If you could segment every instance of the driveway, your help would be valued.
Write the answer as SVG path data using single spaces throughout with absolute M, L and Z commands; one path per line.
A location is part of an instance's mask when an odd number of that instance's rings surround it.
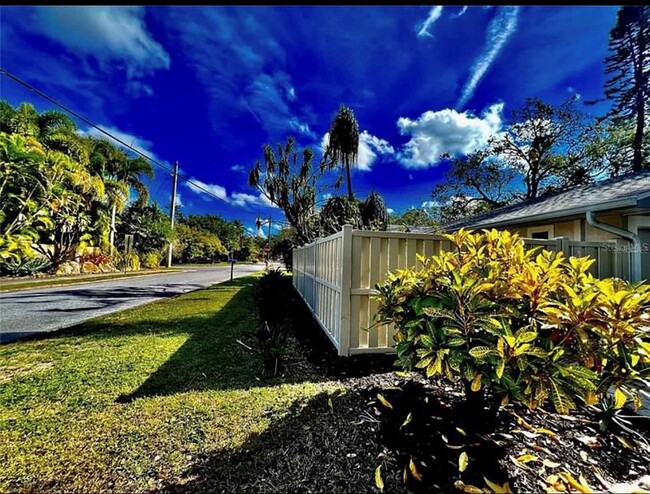
M 74 325 L 99 316 L 120 311 L 150 302 L 195 290 L 228 280 L 230 276 L 230 266 L 202 267 L 181 272 L 167 273 L 88 283 L 52 288 L 37 288 L 16 292 L 8 292 L 0 293 L 0 342 L 5 343 L 27 336 L 45 332 L 50 332 Z M 240 277 L 262 270 L 264 265 L 251 265 L 241 264 L 234 267 L 234 277 Z

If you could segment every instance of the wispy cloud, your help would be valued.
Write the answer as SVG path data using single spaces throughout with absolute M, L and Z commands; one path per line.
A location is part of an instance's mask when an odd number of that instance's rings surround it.
M 161 44 L 155 40 L 147 28 L 145 21 L 145 7 L 109 7 L 105 6 L 95 7 L 57 7 L 41 6 L 34 9 L 34 31 L 46 36 L 64 46 L 69 52 L 81 57 L 94 58 L 107 71 L 112 71 L 121 65 L 133 78 L 161 69 L 169 69 L 171 62 L 170 56 Z
M 455 13 L 455 17 L 460 17 L 465 14 L 468 9 L 468 6 L 463 6 L 460 11 L 456 14 Z
M 153 142 L 143 137 L 132 134 L 111 126 L 99 126 L 105 131 L 125 143 L 142 152 L 151 158 L 159 162 L 169 163 L 157 156 L 153 150 Z M 123 147 L 122 143 L 109 137 L 95 128 L 91 127 L 91 128 L 79 130 L 80 134 L 108 140 L 117 146 Z M 132 153 L 127 148 L 127 152 Z
M 190 181 L 185 183 L 189 189 L 198 194 L 204 196 L 204 199 L 209 200 L 209 196 L 206 195 L 206 191 L 214 196 L 227 202 L 229 202 L 228 196 L 225 187 L 215 184 L 206 183 L 194 178 L 190 178 Z
M 242 173 L 246 171 L 246 169 L 243 165 L 239 164 L 236 164 L 230 167 L 231 170 L 238 173 Z
M 419 37 L 427 36 L 428 37 L 433 37 L 429 30 L 442 14 L 443 6 L 433 6 L 429 12 L 428 17 L 422 23 L 415 27 L 418 30 L 417 35 Z
M 233 206 L 246 208 L 254 206 L 258 206 L 275 208 L 277 207 L 264 196 L 260 194 L 256 195 L 239 192 L 235 192 L 229 195 L 225 187 L 217 184 L 207 183 L 191 177 L 190 181 L 184 184 L 193 192 L 201 196 L 204 200 L 209 200 L 215 197 Z
M 192 9 L 171 8 L 172 14 L 163 18 L 169 32 L 208 94 L 211 107 L 220 115 L 227 115 L 231 118 L 251 117 L 254 131 L 257 126 L 272 140 L 283 136 L 288 132 L 295 132 L 312 137 L 309 125 L 301 106 L 296 102 L 298 89 L 288 73 L 287 52 L 276 40 L 264 14 L 246 9 L 211 8 Z M 213 120 L 214 129 L 222 135 L 231 132 L 226 118 Z M 182 23 L 177 22 L 178 15 L 183 17 Z
M 512 34 L 516 31 L 518 19 L 519 7 L 506 6 L 508 7 L 500 7 L 495 16 L 490 22 L 487 32 L 486 43 L 482 52 L 473 64 L 470 77 L 466 82 L 462 90 L 461 96 L 456 106 L 458 109 L 462 109 L 471 98 L 479 83 L 489 69 Z

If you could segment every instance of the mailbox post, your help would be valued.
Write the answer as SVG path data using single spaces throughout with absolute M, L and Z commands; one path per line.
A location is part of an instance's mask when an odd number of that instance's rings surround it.
M 228 261 L 229 262 L 231 266 L 230 275 L 230 281 L 233 281 L 233 275 L 234 265 L 237 261 L 233 258 L 229 258 Z

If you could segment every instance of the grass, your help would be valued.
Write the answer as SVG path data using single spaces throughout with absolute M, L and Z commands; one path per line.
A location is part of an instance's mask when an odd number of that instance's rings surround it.
M 30 281 L 20 280 L 6 282 L 4 279 L 0 285 L 0 292 L 15 291 L 36 288 L 45 288 L 62 286 L 66 285 L 97 281 L 104 281 L 122 278 L 155 274 L 170 273 L 177 272 L 182 270 L 172 268 L 170 269 L 166 268 L 163 270 L 147 270 L 123 273 L 116 273 L 97 275 L 82 275 L 71 277 L 53 277 L 46 279 Z
M 25 342 L 10 343 L 0 348 L 0 491 L 143 491 L 159 488 L 167 481 L 191 469 L 198 459 L 238 449 L 268 428 L 273 415 L 281 414 L 298 402 L 338 388 L 333 384 L 311 379 L 260 380 L 261 362 L 257 353 L 248 350 L 236 340 L 252 343 L 249 336 L 258 326 L 251 298 L 253 277 L 247 277 L 88 322 L 58 335 Z

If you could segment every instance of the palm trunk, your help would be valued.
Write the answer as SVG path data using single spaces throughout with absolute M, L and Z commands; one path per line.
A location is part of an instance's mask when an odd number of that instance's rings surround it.
M 351 175 L 350 166 L 348 163 L 346 166 L 347 179 L 348 191 L 348 197 L 351 202 L 354 198 L 351 181 Z
M 113 254 L 114 246 L 115 235 L 116 225 L 116 204 L 112 205 L 111 217 L 111 221 L 109 234 L 110 254 Z

